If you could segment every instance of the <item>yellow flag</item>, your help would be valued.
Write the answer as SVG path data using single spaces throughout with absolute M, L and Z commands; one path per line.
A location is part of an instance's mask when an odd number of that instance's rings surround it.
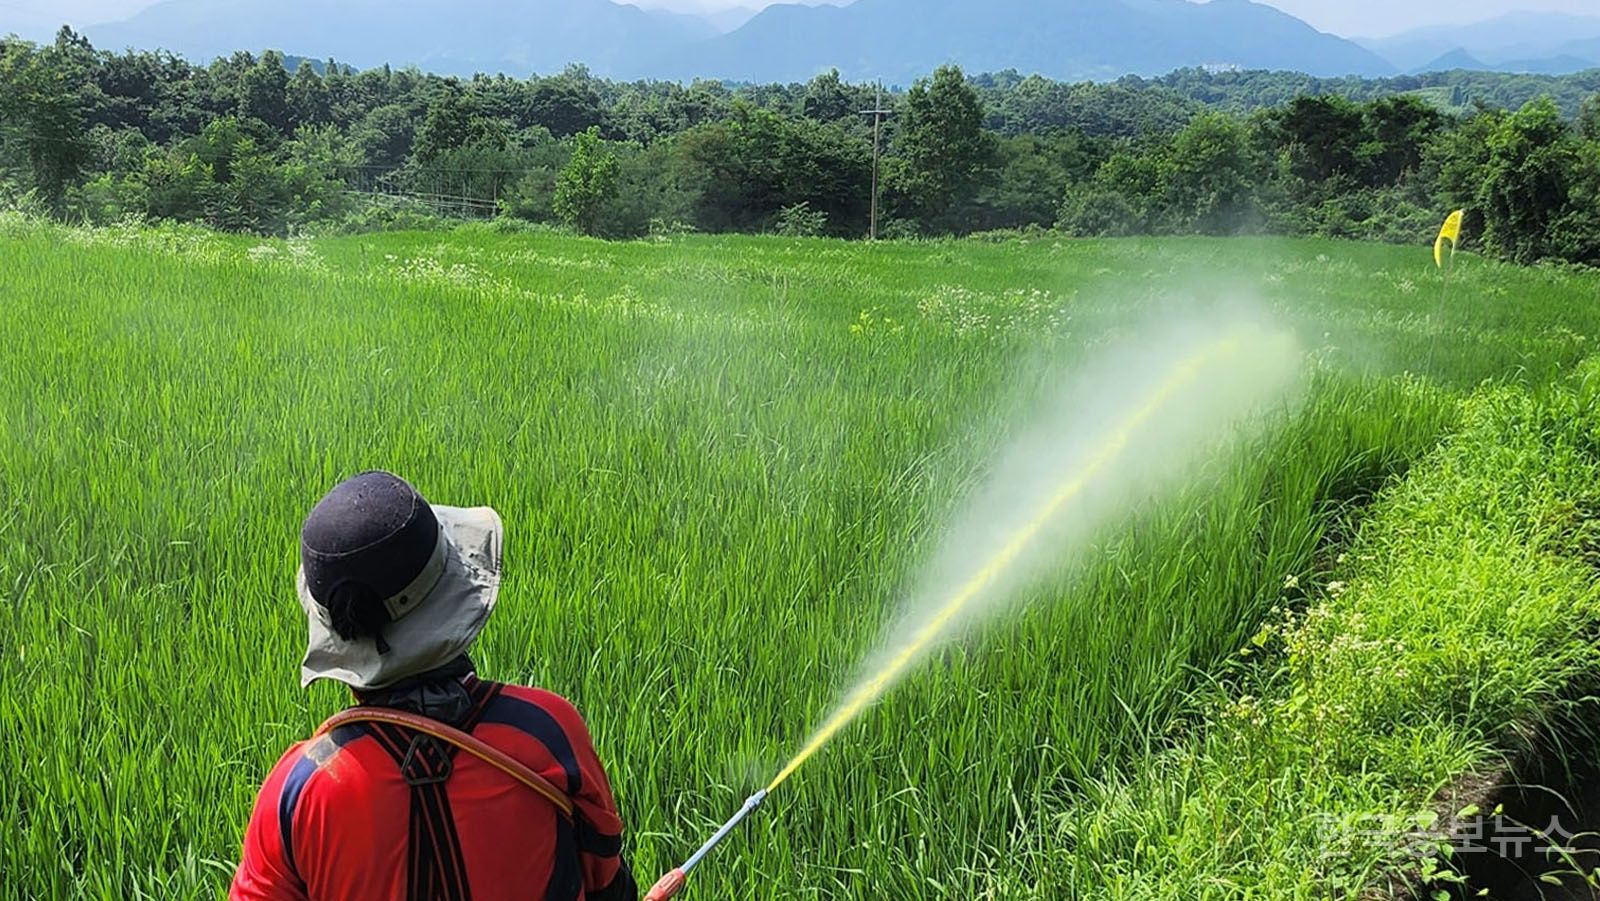
M 1443 251 L 1445 241 L 1449 239 L 1451 246 L 1451 253 L 1454 254 L 1458 243 L 1465 210 L 1457 210 L 1448 216 L 1436 240 L 1434 251 L 1437 265 L 1442 269 L 1444 264 Z

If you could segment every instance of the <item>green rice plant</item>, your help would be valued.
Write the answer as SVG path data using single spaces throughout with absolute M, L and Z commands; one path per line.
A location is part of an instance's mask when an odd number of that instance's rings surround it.
M 677 237 L 623 244 L 480 229 L 271 243 L 174 228 L 65 230 L 13 218 L 0 222 L 0 766 L 2 897 L 214 897 L 225 883 L 254 791 L 277 754 L 347 700 L 335 687 L 296 688 L 304 626 L 292 595 L 299 518 L 331 483 L 361 468 L 389 467 L 441 502 L 494 504 L 510 529 L 504 600 L 476 653 L 484 674 L 559 690 L 585 711 L 629 822 L 628 854 L 643 879 L 674 863 L 802 744 L 873 646 L 946 519 L 1045 380 L 1154 309 L 1249 300 L 1295 330 L 1312 353 L 1305 399 L 1193 487 L 1131 515 L 1081 564 L 1043 580 L 1018 615 L 948 646 L 813 761 L 748 830 L 696 878 L 704 897 L 1027 897 L 1044 884 L 1072 893 L 1094 850 L 1077 837 L 1034 852 L 1099 779 L 1147 760 L 1189 733 L 1195 691 L 1261 629 L 1286 580 L 1320 574 L 1366 502 L 1456 426 L 1461 395 L 1484 381 L 1539 386 L 1572 367 L 1599 332 L 1595 277 L 1464 260 L 1443 311 L 1427 251 L 1328 242 L 1169 240 L 854 244 L 810 239 Z

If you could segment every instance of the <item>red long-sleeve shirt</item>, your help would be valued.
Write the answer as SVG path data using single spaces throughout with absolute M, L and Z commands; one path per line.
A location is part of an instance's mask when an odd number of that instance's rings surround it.
M 605 774 L 583 720 L 568 701 L 542 689 L 498 685 L 470 730 L 475 737 L 514 757 L 570 796 L 575 814 L 569 823 L 552 803 L 476 757 L 457 753 L 444 791 L 473 901 L 520 898 L 573 899 L 636 897 L 632 879 L 621 859 L 622 824 Z M 411 791 L 390 751 L 367 723 L 352 723 L 290 748 L 272 770 L 257 799 L 245 837 L 243 855 L 230 891 L 230 901 L 346 901 L 407 898 Z

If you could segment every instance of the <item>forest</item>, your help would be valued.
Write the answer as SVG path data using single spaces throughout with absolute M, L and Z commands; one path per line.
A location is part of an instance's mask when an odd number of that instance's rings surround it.
M 787 85 L 607 81 L 576 65 L 551 76 L 454 78 L 386 66 L 359 72 L 337 63 L 241 52 L 201 66 L 163 52 L 107 52 L 66 28 L 48 45 L 0 39 L 0 202 L 72 222 L 193 221 L 228 230 L 274 235 L 426 227 L 453 199 L 459 212 L 616 238 L 691 231 L 866 237 L 873 197 L 875 124 L 881 150 L 881 236 L 899 238 L 1050 229 L 1072 236 L 1285 234 L 1409 242 L 1429 239 L 1445 209 L 1465 208 L 1470 245 L 1505 259 L 1600 264 L 1600 71 L 1557 77 L 1460 72 L 1390 79 L 1316 79 L 1294 73 L 1181 71 L 1161 78 L 1066 84 L 1013 72 L 973 75 L 946 66 L 902 90 L 848 83 L 834 73 Z

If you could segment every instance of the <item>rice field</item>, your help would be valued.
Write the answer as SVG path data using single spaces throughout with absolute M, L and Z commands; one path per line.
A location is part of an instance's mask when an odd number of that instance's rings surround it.
M 347 700 L 336 686 L 297 689 L 305 626 L 292 594 L 299 520 L 330 485 L 363 468 L 396 470 L 438 503 L 495 505 L 509 527 L 503 600 L 474 656 L 486 677 L 536 683 L 569 696 L 586 715 L 630 828 L 626 853 L 642 884 L 678 862 L 802 745 L 858 671 L 947 519 L 1053 368 L 1065 367 L 1154 314 L 1218 302 L 1255 304 L 1297 333 L 1308 352 L 1306 395 L 1184 491 L 1135 510 L 1080 563 L 1049 575 L 1020 613 L 944 649 L 805 767 L 694 879 L 698 898 L 1038 897 L 1096 892 L 1071 840 L 1039 853 L 1039 824 L 1076 816 L 1085 786 L 1143 762 L 1194 725 L 1196 695 L 1299 585 L 1327 571 L 1368 501 L 1459 426 L 1463 398 L 1485 383 L 1538 388 L 1571 372 L 1600 336 L 1600 276 L 1463 259 L 1445 296 L 1428 249 L 1266 239 L 886 243 L 695 236 L 621 244 L 487 229 L 270 242 L 175 228 L 72 230 L 0 218 L 0 822 L 0 898 L 215 898 L 227 884 L 253 794 L 273 760 Z

